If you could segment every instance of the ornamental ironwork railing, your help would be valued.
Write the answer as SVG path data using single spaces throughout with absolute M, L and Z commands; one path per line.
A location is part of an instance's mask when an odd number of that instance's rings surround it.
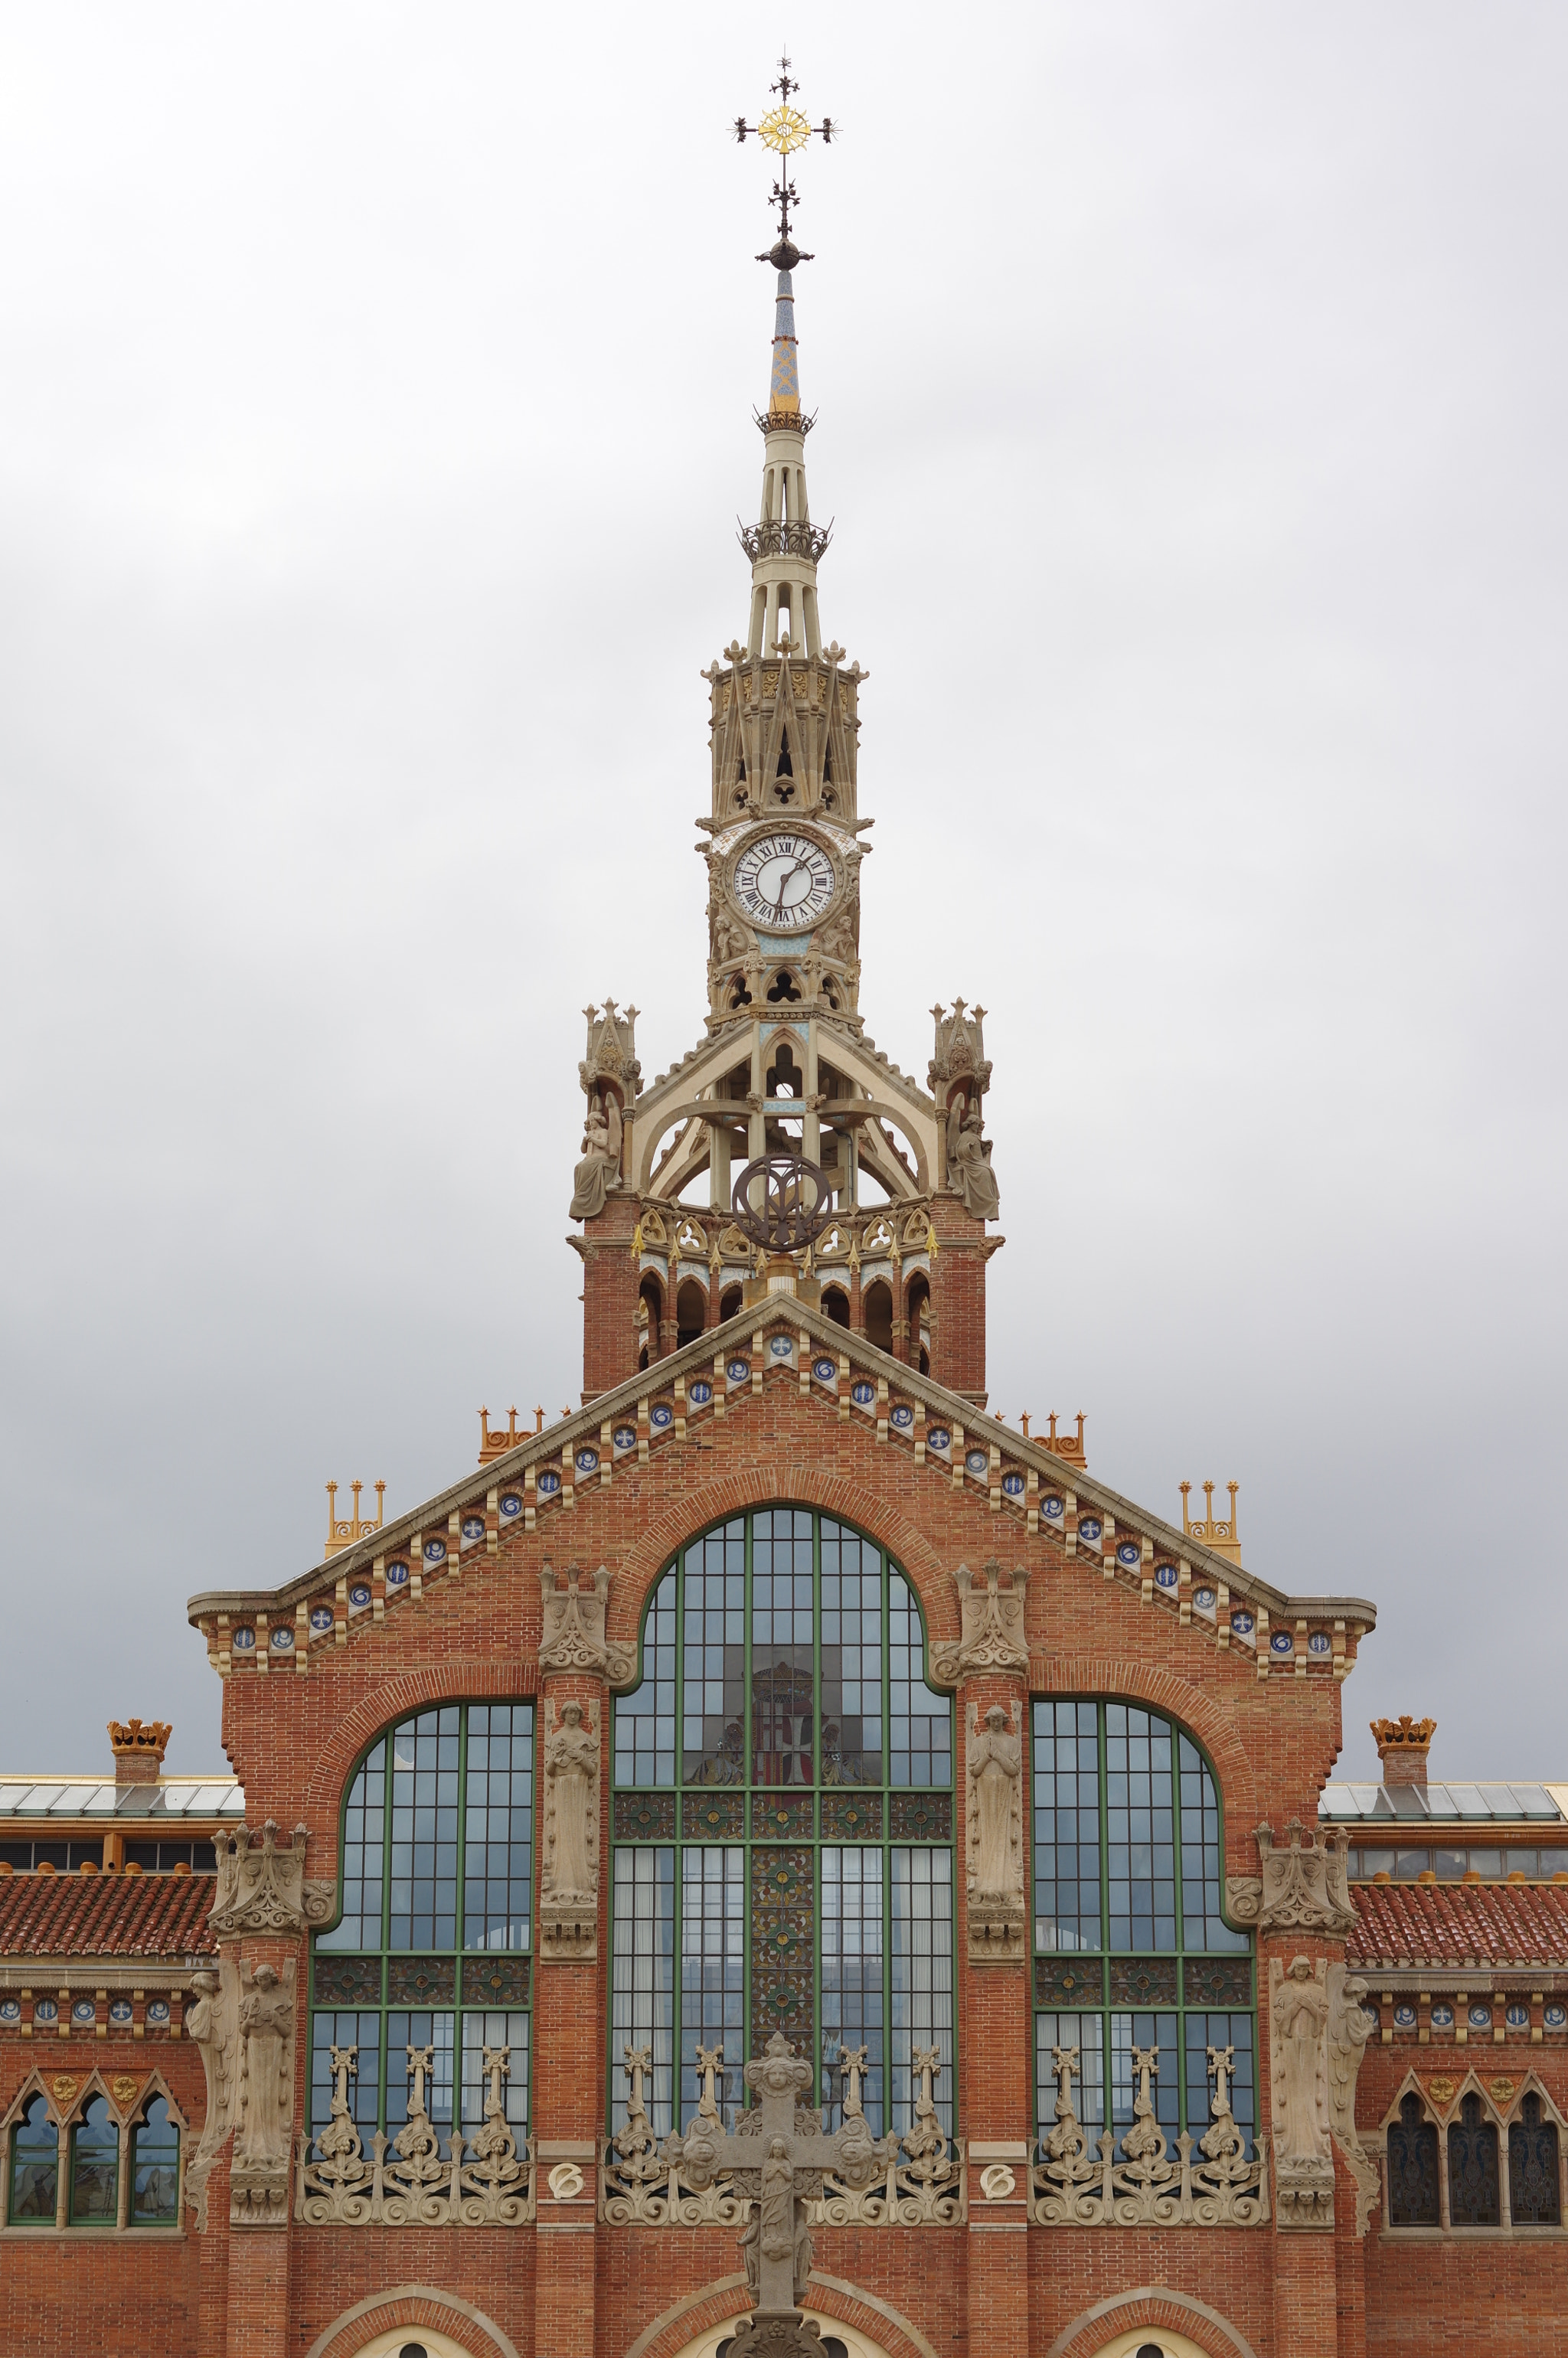
M 1259 2138 L 1257 2158 L 1248 2159 L 1245 2138 L 1231 2115 L 1227 2082 L 1233 2057 L 1230 2049 L 1207 2050 L 1215 2085 L 1209 2129 L 1196 2142 L 1184 2131 L 1178 2138 L 1174 2158 L 1157 2119 L 1150 2082 L 1158 2070 L 1158 2049 L 1130 2050 L 1138 2082 L 1132 2125 L 1122 2138 L 1119 2159 L 1111 2129 L 1101 2132 L 1094 2158 L 1074 2106 L 1071 2083 L 1079 2063 L 1078 2049 L 1055 2047 L 1051 2050 L 1058 2082 L 1054 2129 L 1044 2139 L 1033 2169 L 1033 2221 L 1049 2226 L 1242 2225 L 1265 2223 L 1270 2216 L 1265 2140 Z
M 831 2171 L 825 2173 L 821 2198 L 806 2205 L 809 2224 L 957 2225 L 968 2217 L 967 2158 L 961 2143 L 946 2136 L 937 2118 L 933 2084 L 942 2067 L 935 2049 L 915 2049 L 912 2060 L 919 2080 L 911 2127 L 892 2140 L 892 2152 L 862 2184 L 852 2186 Z M 643 2091 L 652 2050 L 628 2047 L 624 2051 L 630 2086 L 625 2125 L 605 2144 L 600 2163 L 599 2215 L 607 2224 L 743 2224 L 753 2205 L 723 2176 L 699 2191 L 681 2187 L 679 2169 L 657 2140 L 647 2116 Z M 719 2125 L 715 2084 L 723 2050 L 698 2048 L 699 2118 Z M 844 2104 L 845 2121 L 862 2116 L 860 2093 L 866 2050 L 841 2050 L 840 2073 L 849 2081 Z
M 754 563 L 759 557 L 788 556 L 803 557 L 815 564 L 824 553 L 831 539 L 832 525 L 821 528 L 801 519 L 773 519 L 748 525 L 738 525 L 738 536 L 743 550 Z
M 302 2134 L 297 2149 L 295 2217 L 307 2225 L 523 2225 L 535 2217 L 535 2161 L 530 2142 L 521 2153 L 505 2113 L 502 2084 L 511 2070 L 509 2048 L 484 2048 L 482 2067 L 489 2083 L 483 2123 L 468 2140 L 454 2127 L 443 2155 L 439 2134 L 427 2114 L 426 2087 L 433 2070 L 434 2048 L 410 2046 L 407 2050 L 410 2090 L 407 2121 L 391 2141 L 378 2129 L 368 2158 L 349 2104 L 348 2082 L 357 2074 L 357 2047 L 331 2047 L 333 2086 L 330 2121 L 314 2139 Z

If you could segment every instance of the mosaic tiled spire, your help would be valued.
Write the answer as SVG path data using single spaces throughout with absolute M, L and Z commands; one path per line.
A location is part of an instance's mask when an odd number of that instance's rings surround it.
M 767 416 L 769 427 L 776 425 L 798 427 L 800 416 L 797 345 L 795 330 L 792 276 L 786 268 L 778 272 L 772 373 Z

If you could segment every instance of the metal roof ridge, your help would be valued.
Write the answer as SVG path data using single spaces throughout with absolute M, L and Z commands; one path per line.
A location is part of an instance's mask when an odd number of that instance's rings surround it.
M 1282 1617 L 1355 1617 L 1369 1630 L 1376 1626 L 1377 1607 L 1368 1600 L 1346 1596 L 1292 1596 L 1206 1547 L 1104 1483 L 978 1408 L 967 1396 L 924 1376 L 793 1296 L 780 1295 L 739 1314 L 617 1386 L 481 1467 L 460 1483 L 449 1485 L 392 1522 L 276 1588 L 199 1591 L 188 1600 L 188 1619 L 194 1627 L 205 1613 L 273 1609 L 305 1600 L 329 1577 L 333 1582 L 386 1554 L 417 1532 L 432 1529 L 488 1488 L 537 1463 L 553 1459 L 643 1398 L 655 1396 L 680 1376 L 709 1369 L 733 1341 L 784 1325 L 813 1336 L 963 1427 L 966 1436 L 991 1440 L 1022 1464 L 1115 1515 L 1119 1526 L 1140 1531 L 1241 1595 Z

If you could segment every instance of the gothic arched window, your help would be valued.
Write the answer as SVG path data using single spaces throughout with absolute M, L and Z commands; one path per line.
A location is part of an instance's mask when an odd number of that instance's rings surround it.
M 1558 2129 L 1552 2121 L 1543 2117 L 1541 2095 L 1531 2091 L 1522 2099 L 1521 2116 L 1509 2125 L 1509 2155 L 1511 2220 L 1515 2225 L 1556 2226 L 1561 2223 Z
M 1402 2099 L 1398 2120 L 1390 2124 L 1387 2133 L 1388 2178 L 1390 2219 L 1392 2226 L 1439 2226 L 1440 2217 L 1438 2137 L 1436 2128 L 1424 2119 L 1422 2098 L 1412 2091 Z
M 70 2131 L 70 2222 L 73 2224 L 92 2223 L 114 2225 L 116 2222 L 120 2131 L 106 2097 L 99 2094 L 88 2102 L 81 2118 Z
M 937 2051 L 935 2093 L 942 2127 L 952 2128 L 954 1889 L 951 1706 L 925 1685 L 925 1630 L 907 1578 L 873 1542 L 844 1524 L 803 1509 L 773 1508 L 738 1517 L 692 1541 L 656 1583 L 643 1625 L 641 1685 L 614 1706 L 611 2105 L 617 2126 L 627 2115 L 626 2047 L 652 2053 L 644 2100 L 656 2136 L 696 2113 L 700 2093 L 697 2049 L 724 2050 L 716 2095 L 730 2124 L 743 2101 L 742 2065 L 779 2029 L 812 2061 L 830 2128 L 841 2120 L 840 2049 L 866 2049 L 863 2107 L 873 2135 L 912 2122 L 915 2050 Z
M 1500 2200 L 1498 2130 L 1494 2123 L 1486 2116 L 1480 2096 L 1472 2092 L 1462 2097 L 1459 2118 L 1448 2127 L 1448 2169 L 1450 2225 L 1454 2227 L 1495 2226 L 1500 2223 Z
M 1222 2059 L 1231 2114 L 1250 2151 L 1256 2125 L 1253 1965 L 1250 1936 L 1226 1924 L 1220 1909 L 1223 1855 L 1218 1800 L 1211 1771 L 1179 1725 L 1133 1704 L 1107 1700 L 1041 1701 L 1033 1704 L 1034 1993 L 1037 2109 L 1043 2136 L 1053 2127 L 1059 2083 L 1052 2050 L 1079 2050 L 1073 2100 L 1092 2149 L 1108 2121 L 1119 2139 L 1133 2124 L 1141 2074 L 1133 2052 L 1155 2052 L 1149 2077 L 1156 2115 L 1173 2147 L 1184 2128 L 1196 2142 L 1210 2127 Z
M 312 1942 L 311 2130 L 318 2135 L 331 2115 L 333 2048 L 356 2050 L 348 2104 L 367 2147 L 377 2127 L 393 2136 L 408 2118 L 407 2048 L 434 2050 L 426 2106 L 433 2126 L 450 2134 L 456 2087 L 465 2136 L 483 2124 L 487 2089 L 482 2061 L 484 2048 L 508 2048 L 506 2119 L 521 2136 L 528 2118 L 535 1716 L 531 1702 L 447 1704 L 400 1721 L 377 1739 L 351 1781 L 344 1806 L 341 1849 L 341 1916 Z
M 40 2092 L 30 2099 L 12 2131 L 8 2196 L 8 2221 L 14 2224 L 55 2224 L 59 2190 L 59 2130 L 49 2115 L 46 2096 Z
M 131 2179 L 129 2220 L 134 2226 L 178 2224 L 179 2130 L 162 2095 L 154 2098 L 132 2130 L 130 2159 Z

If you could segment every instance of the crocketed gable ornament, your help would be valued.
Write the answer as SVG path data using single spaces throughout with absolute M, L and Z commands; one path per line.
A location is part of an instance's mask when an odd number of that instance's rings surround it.
M 1234 1921 L 1265 1931 L 1290 1929 L 1344 1935 L 1357 1920 L 1348 1897 L 1347 1863 L 1348 1834 L 1345 1829 L 1332 1830 L 1320 1844 L 1309 1831 L 1303 1843 L 1302 1822 L 1293 1819 L 1288 1823 L 1289 1846 L 1276 1849 L 1271 1828 L 1265 1822 L 1254 1831 L 1262 1866 L 1261 1877 L 1227 1877 L 1227 1910 Z
M 611 1575 L 603 1564 L 584 1580 L 575 1567 L 569 1572 L 566 1590 L 559 1589 L 553 1567 L 547 1561 L 540 1567 L 543 1626 L 538 1664 L 544 1672 L 568 1671 L 603 1678 L 617 1688 L 632 1684 L 637 1674 L 637 1650 L 633 1644 L 606 1642 L 605 1621 Z
M 933 1675 L 944 1685 L 957 1685 L 963 1677 L 979 1671 L 1028 1671 L 1029 1660 L 1024 1622 L 1027 1574 L 1022 1565 L 1013 1567 L 1011 1591 L 1000 1590 L 1000 1566 L 994 1558 L 985 1566 L 983 1591 L 978 1591 L 968 1566 L 960 1563 L 953 1574 L 959 1594 L 961 1634 L 956 1646 L 951 1640 L 931 1648 Z
M 244 1824 L 214 1838 L 217 1859 L 216 1892 L 208 1920 L 210 1930 L 221 1938 L 268 1931 L 295 1932 L 327 1922 L 334 1910 L 336 1893 L 332 1881 L 306 1881 L 304 1868 L 308 1834 L 304 1823 L 297 1824 L 286 1844 L 279 1845 L 276 1823 L 267 1820 L 258 1846 Z

